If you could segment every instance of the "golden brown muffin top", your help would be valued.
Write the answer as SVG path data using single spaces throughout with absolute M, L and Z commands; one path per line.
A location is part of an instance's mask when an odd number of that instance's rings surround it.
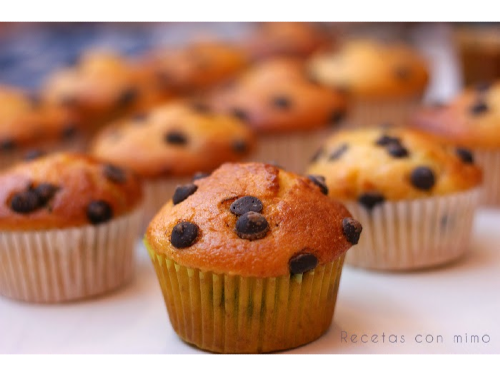
M 217 111 L 234 115 L 244 121 L 257 132 L 270 133 L 316 129 L 340 122 L 344 117 L 347 110 L 347 102 L 345 96 L 328 88 L 321 86 L 310 80 L 303 69 L 303 65 L 295 60 L 280 58 L 266 61 L 258 64 L 247 71 L 231 83 L 214 91 L 208 98 L 211 106 Z
M 290 173 L 268 164 L 256 163 L 233 164 L 227 163 L 213 172 L 211 176 L 197 180 L 191 185 L 179 187 L 172 200 L 164 206 L 150 224 L 145 237 L 147 246 L 156 253 L 163 254 L 181 265 L 219 273 L 258 277 L 276 277 L 292 273 L 302 273 L 329 262 L 344 254 L 359 238 L 361 227 L 342 204 L 327 197 L 324 193 L 321 178 L 315 177 L 316 183 L 305 177 Z
M 122 57 L 112 52 L 96 51 L 90 51 L 83 55 L 80 60 L 75 66 L 55 72 L 45 83 L 42 93 L 45 100 L 51 103 L 59 105 L 86 116 L 90 120 L 96 120 L 107 119 L 111 117 L 149 108 L 153 105 L 171 98 L 173 94 L 164 89 L 156 82 L 156 78 L 144 69 L 126 60 Z
M 418 128 L 436 135 L 444 141 L 464 147 L 484 149 L 500 149 L 500 81 L 490 84 L 481 84 L 467 89 L 447 105 L 423 108 L 412 117 L 412 125 Z
M 267 22 L 259 25 L 250 35 L 244 43 L 249 53 L 253 59 L 262 59 L 271 57 L 282 56 L 296 57 L 305 58 L 320 48 L 325 46 L 330 42 L 326 36 L 317 28 L 309 23 L 301 22 Z
M 5 86 L 0 86 L 0 154 L 15 150 L 19 147 L 35 147 L 46 141 L 68 140 L 79 132 L 84 131 L 82 123 L 78 117 L 61 108 L 57 108 L 42 102 L 38 96 L 13 87 Z
M 369 128 L 356 130 L 339 132 L 329 138 L 308 169 L 308 173 L 325 175 L 330 197 L 345 201 L 359 201 L 369 209 L 385 200 L 415 199 L 454 193 L 480 186 L 482 179 L 481 170 L 474 164 L 472 155 L 468 150 L 446 146 L 429 135 L 405 128 Z
M 146 58 L 145 65 L 154 71 L 160 83 L 167 88 L 180 93 L 188 93 L 197 90 L 203 89 L 229 78 L 233 76 L 247 65 L 247 57 L 243 50 L 237 46 L 225 42 L 207 41 L 201 42 L 202 41 L 174 49 L 166 49 L 153 52 L 150 56 Z
M 428 82 L 428 70 L 425 62 L 414 50 L 402 44 L 386 44 L 362 39 L 348 41 L 338 49 L 331 52 L 319 53 L 310 60 L 309 65 L 310 73 L 320 82 L 343 92 L 347 92 L 356 97 L 373 99 L 382 98 L 387 98 L 422 94 Z
M 97 225 L 130 212 L 138 206 L 142 199 L 142 191 L 140 183 L 136 177 L 129 172 L 115 166 L 103 163 L 89 156 L 69 153 L 58 153 L 14 166 L 0 174 L 0 230 L 18 231 L 27 230 L 45 230 L 75 227 L 92 224 Z
M 114 123 L 103 130 L 94 140 L 91 153 L 103 160 L 131 169 L 142 177 L 151 178 L 170 176 L 190 176 L 196 172 L 210 172 L 224 162 L 241 160 L 253 149 L 255 141 L 252 132 L 240 121 L 234 117 L 213 113 L 206 108 L 193 103 L 179 101 L 159 107 L 147 113 Z

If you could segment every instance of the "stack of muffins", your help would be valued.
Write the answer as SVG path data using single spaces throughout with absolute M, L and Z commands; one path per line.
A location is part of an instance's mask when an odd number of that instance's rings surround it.
M 37 94 L 10 87 L 0 87 L 0 288 L 0 294 L 25 301 L 51 303 L 87 298 L 118 288 L 132 278 L 136 239 L 143 238 L 159 280 L 172 326 L 183 340 L 209 351 L 228 353 L 252 353 L 282 350 L 305 344 L 321 336 L 331 324 L 344 260 L 352 266 L 389 271 L 407 271 L 442 265 L 460 258 L 467 252 L 477 204 L 500 205 L 499 108 L 500 84 L 481 85 L 467 91 L 448 106 L 417 109 L 430 76 L 425 62 L 412 47 L 366 40 L 333 40 L 313 24 L 276 23 L 259 25 L 241 44 L 214 41 L 192 43 L 179 48 L 151 51 L 133 62 L 112 52 L 86 53 L 74 67 L 53 74 Z

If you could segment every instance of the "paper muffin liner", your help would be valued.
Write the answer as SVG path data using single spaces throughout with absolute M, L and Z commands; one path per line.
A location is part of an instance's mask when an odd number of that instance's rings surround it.
M 483 169 L 483 193 L 481 199 L 481 205 L 486 206 L 500 206 L 500 150 L 487 151 L 483 150 L 474 150 L 474 154 L 477 164 Z
M 177 186 L 192 182 L 192 178 L 184 177 L 172 177 L 170 178 L 154 179 L 146 180 L 144 184 L 144 193 L 145 199 L 143 219 L 141 229 L 141 237 L 145 232 L 150 222 L 163 206 L 172 198 Z
M 270 163 L 273 162 L 287 170 L 298 173 L 303 173 L 306 169 L 311 159 L 324 142 L 326 137 L 333 131 L 330 127 L 317 130 L 313 130 L 305 132 L 292 132 L 284 134 L 262 134 L 258 136 L 258 143 L 255 152 L 249 157 L 253 161 Z
M 151 258 L 160 283 L 171 324 L 178 335 L 185 341 L 205 350 L 222 353 L 262 353 L 288 349 L 308 343 L 319 337 L 331 326 L 344 259 L 344 255 L 329 263 L 303 274 L 264 278 L 245 277 L 207 272 L 179 265 L 166 257 L 148 249 Z
M 468 250 L 474 215 L 480 199 L 481 189 L 475 188 L 464 192 L 438 197 L 390 202 L 385 202 L 374 207 L 371 212 L 356 202 L 343 202 L 351 213 L 363 225 L 363 232 L 357 245 L 350 250 L 346 258 L 346 264 L 359 267 L 382 270 L 412 270 L 440 265 L 458 259 Z
M 0 294 L 14 299 L 38 303 L 56 303 L 86 298 L 104 293 L 122 286 L 132 278 L 134 267 L 134 250 L 141 218 L 141 208 L 137 208 L 133 212 L 104 224 L 64 229 L 39 231 L 0 231 Z
M 398 98 L 381 99 L 377 100 L 361 99 L 357 98 L 353 99 L 346 122 L 348 128 L 354 128 L 370 126 L 377 126 L 387 124 L 399 126 L 404 125 L 411 113 L 418 108 L 421 102 L 421 94 L 417 96 Z

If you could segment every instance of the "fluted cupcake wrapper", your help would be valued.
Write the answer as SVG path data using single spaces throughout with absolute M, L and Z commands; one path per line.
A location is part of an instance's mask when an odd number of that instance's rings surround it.
M 302 345 L 317 339 L 328 329 L 332 321 L 342 269 L 344 254 L 332 262 L 318 267 L 304 274 L 265 278 L 244 277 L 233 275 L 222 275 L 182 266 L 164 256 L 148 250 L 158 277 L 172 326 L 178 335 L 185 341 L 208 351 L 224 353 L 256 353 L 269 352 L 287 349 Z
M 253 161 L 269 163 L 273 162 L 287 170 L 297 173 L 304 173 L 313 156 L 332 132 L 332 128 L 325 128 L 323 129 L 306 131 L 304 132 L 291 132 L 284 134 L 263 134 L 258 136 L 258 144 L 256 150 L 249 158 Z
M 359 243 L 350 250 L 346 258 L 346 264 L 366 268 L 384 270 L 410 270 L 440 265 L 459 258 L 469 249 L 469 240 L 472 229 L 474 214 L 479 202 L 481 190 L 476 188 L 463 192 L 446 196 L 384 203 L 376 206 L 370 211 L 356 202 L 344 202 L 351 213 L 363 226 L 363 230 Z
M 81 299 L 108 292 L 121 286 L 132 278 L 134 267 L 134 250 L 141 219 L 142 208 L 137 208 L 131 213 L 101 225 L 56 230 L 11 232 L 7 231 L 0 232 L 0 294 L 10 298 L 37 303 L 55 303 Z
M 474 154 L 476 159 L 476 163 L 483 169 L 483 193 L 481 199 L 481 204 L 484 206 L 500 206 L 500 150 L 494 150 L 490 151 L 482 150 L 474 150 Z

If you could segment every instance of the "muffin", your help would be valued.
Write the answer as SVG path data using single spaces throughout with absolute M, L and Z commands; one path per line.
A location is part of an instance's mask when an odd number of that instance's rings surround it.
M 14 87 L 6 86 L 0 86 L 0 169 L 6 168 L 17 162 L 43 152 L 49 152 L 61 150 L 79 151 L 83 149 L 86 135 L 83 124 L 77 116 L 62 109 L 43 103 L 37 95 Z
M 130 173 L 110 164 L 104 164 L 88 156 L 68 153 L 60 153 L 23 163 L 4 171 L 0 175 L 0 294 L 10 298 L 37 303 L 56 303 L 86 298 L 107 292 L 125 284 L 133 276 L 134 246 L 140 223 L 142 192 L 138 180 Z
M 145 237 L 145 242 L 157 274 L 173 328 L 183 340 L 205 350 L 226 353 L 256 353 L 289 349 L 315 340 L 327 330 L 332 320 L 345 253 L 359 238 L 362 229 L 360 225 L 341 204 L 325 196 L 326 189 L 318 176 L 302 177 L 267 164 L 255 163 L 238 164 L 226 163 L 208 177 L 194 181 L 195 188 L 178 201 L 175 196 L 164 206 L 151 223 Z
M 215 111 L 232 115 L 242 120 L 258 134 L 258 148 L 253 159 L 262 162 L 275 162 L 287 169 L 296 172 L 303 172 L 309 159 L 319 146 L 326 135 L 330 133 L 331 126 L 341 123 L 347 110 L 347 102 L 344 96 L 318 84 L 310 80 L 305 73 L 303 64 L 295 60 L 281 58 L 266 61 L 256 65 L 230 84 L 213 91 L 207 100 Z
M 246 66 L 248 58 L 244 51 L 239 47 L 226 42 L 206 41 L 200 41 L 181 47 L 154 51 L 144 59 L 144 66 L 151 70 L 156 78 L 165 89 L 180 94 L 195 94 L 213 85 L 232 77 Z
M 472 151 L 471 160 L 475 158 L 484 171 L 484 185 L 482 203 L 489 206 L 500 206 L 500 80 L 487 84 L 480 84 L 466 89 L 447 105 L 442 105 L 423 108 L 416 112 L 412 119 L 412 125 L 422 130 L 433 133 L 443 141 Z
M 347 255 L 346 262 L 355 266 L 383 270 L 410 270 L 439 265 L 460 258 L 468 249 L 474 213 L 478 203 L 482 176 L 480 168 L 474 164 L 468 151 L 464 149 L 446 146 L 427 134 L 404 128 L 373 128 L 341 131 L 327 140 L 322 150 L 309 167 L 308 173 L 324 175 L 330 197 L 342 201 L 350 211 L 363 225 L 364 235 L 357 247 Z
M 81 57 L 75 66 L 56 72 L 47 79 L 42 90 L 42 96 L 45 101 L 67 109 L 81 116 L 92 130 L 109 121 L 118 117 L 143 111 L 173 98 L 173 93 L 167 90 L 159 84 L 154 76 L 141 66 L 127 61 L 122 57 L 111 52 L 95 51 L 89 51 Z
M 259 60 L 276 57 L 287 57 L 306 58 L 314 52 L 332 43 L 331 37 L 312 24 L 303 22 L 268 22 L 257 25 L 251 34 L 243 42 L 243 44 L 253 60 Z
M 320 82 L 335 90 L 349 94 L 352 101 L 352 106 L 348 123 L 353 126 L 365 126 L 373 124 L 391 123 L 399 124 L 405 121 L 410 113 L 420 101 L 428 82 L 428 70 L 426 64 L 416 51 L 407 46 L 400 44 L 384 44 L 380 42 L 358 39 L 348 41 L 339 49 L 332 52 L 325 52 L 317 54 L 309 61 L 308 68 L 312 76 Z
M 247 156 L 254 147 L 254 138 L 252 132 L 236 118 L 212 113 L 197 103 L 185 102 L 172 103 L 157 108 L 147 113 L 122 120 L 110 125 L 97 135 L 91 148 L 91 153 L 101 159 L 117 165 L 130 169 L 145 180 L 145 220 L 144 228 L 158 210 L 172 197 L 177 185 L 189 183 L 195 173 L 209 173 L 226 161 L 237 161 Z

